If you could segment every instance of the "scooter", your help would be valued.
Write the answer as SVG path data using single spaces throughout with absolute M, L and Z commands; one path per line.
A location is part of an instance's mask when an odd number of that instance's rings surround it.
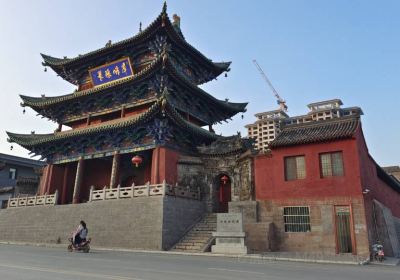
M 88 253 L 90 250 L 90 246 L 91 238 L 89 238 L 85 241 L 78 245 L 74 244 L 73 238 L 72 237 L 67 240 L 69 240 L 71 244 L 69 244 L 67 249 L 68 249 L 69 252 L 77 251 L 81 251 L 85 253 Z
M 385 253 L 384 255 L 383 245 L 379 244 L 376 244 L 372 245 L 372 259 L 377 261 L 382 262 L 384 259 Z

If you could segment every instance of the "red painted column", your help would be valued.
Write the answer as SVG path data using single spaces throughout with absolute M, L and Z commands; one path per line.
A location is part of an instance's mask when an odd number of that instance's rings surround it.
M 155 147 L 157 148 L 153 149 L 152 158 L 151 178 L 151 184 L 156 184 L 160 183 L 159 180 L 159 169 L 160 153 L 160 149 L 159 147 Z
M 165 181 L 170 184 L 175 184 L 177 181 L 177 164 L 179 156 L 179 153 L 171 149 L 163 147 L 159 147 L 153 150 L 151 181 L 152 184 L 159 184 Z
M 69 171 L 70 167 L 67 163 L 64 168 L 64 173 L 62 189 L 61 198 L 61 204 L 66 204 L 67 200 L 67 191 L 68 185 L 67 187 Z
M 118 182 L 117 181 L 118 175 L 119 177 L 120 161 L 120 155 L 118 151 L 117 150 L 114 154 L 113 158 L 110 182 L 110 184 L 109 188 L 115 188 Z
M 51 188 L 52 179 L 53 173 L 53 168 L 54 168 L 53 164 L 51 164 L 47 167 L 49 168 L 48 170 L 48 174 L 47 178 L 46 183 L 45 193 L 50 194 Z
M 81 157 L 78 162 L 77 167 L 75 182 L 73 196 L 73 202 L 74 204 L 79 203 L 80 199 L 80 190 L 82 183 L 83 175 L 84 161 L 83 157 Z
M 48 176 L 48 165 L 44 167 L 43 172 L 41 179 L 39 188 L 38 193 L 38 195 L 44 195 L 46 188 L 46 184 Z

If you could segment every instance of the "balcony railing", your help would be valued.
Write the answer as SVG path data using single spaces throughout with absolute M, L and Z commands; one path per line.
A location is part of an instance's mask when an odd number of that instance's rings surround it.
M 116 199 L 133 198 L 138 197 L 161 196 L 166 196 L 164 195 L 180 197 L 197 200 L 200 200 L 200 188 L 194 191 L 188 187 L 182 187 L 170 185 L 164 181 L 162 184 L 156 184 L 150 185 L 148 182 L 146 185 L 126 187 L 122 188 L 119 187 L 115 188 L 109 188 L 106 186 L 100 190 L 95 190 L 93 186 L 91 188 L 89 198 L 89 202 L 94 201 Z
M 27 196 L 23 197 L 9 198 L 7 208 L 14 208 L 31 206 L 46 205 L 56 205 L 58 200 L 58 193 L 57 191 L 52 195 L 46 195 L 48 194 L 37 196 Z

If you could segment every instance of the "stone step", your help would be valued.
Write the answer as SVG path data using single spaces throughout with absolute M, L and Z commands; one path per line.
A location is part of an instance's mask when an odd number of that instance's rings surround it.
M 215 225 L 201 224 L 199 225 L 198 225 L 194 228 L 216 228 L 216 226 Z
M 189 245 L 201 245 L 205 242 L 209 240 L 207 239 L 203 240 L 184 240 L 179 243 L 179 244 L 184 245 L 182 244 Z
M 216 232 L 217 222 L 216 214 L 209 214 L 193 228 L 187 234 L 179 243 L 174 246 L 173 250 L 177 251 L 196 252 L 202 252 L 203 249 L 207 244 L 212 236 L 212 232 Z
M 198 236 L 186 237 L 182 240 L 183 242 L 189 240 L 195 242 L 207 241 L 211 236 L 211 235 L 207 236 Z
M 202 248 L 201 246 L 187 245 L 177 245 L 176 244 L 175 249 L 180 250 L 194 250 L 198 251 Z
M 210 232 L 193 232 L 189 233 L 186 237 L 188 238 L 197 237 L 203 237 L 212 236 L 212 233 Z

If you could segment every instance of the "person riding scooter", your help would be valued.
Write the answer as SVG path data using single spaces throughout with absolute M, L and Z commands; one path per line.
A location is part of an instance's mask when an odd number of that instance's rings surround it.
M 86 239 L 88 234 L 88 230 L 85 222 L 82 219 L 79 224 L 76 230 L 73 235 L 73 245 L 77 247 L 86 242 Z
M 372 247 L 372 260 L 378 260 L 376 261 L 382 262 L 384 259 L 384 253 L 383 246 L 378 240 L 377 243 L 373 244 Z
M 91 238 L 87 239 L 88 231 L 86 224 L 84 221 L 80 221 L 79 225 L 76 230 L 72 233 L 70 238 L 68 239 L 70 243 L 67 248 L 69 252 L 77 251 L 81 251 L 85 253 L 88 253 L 90 249 Z

